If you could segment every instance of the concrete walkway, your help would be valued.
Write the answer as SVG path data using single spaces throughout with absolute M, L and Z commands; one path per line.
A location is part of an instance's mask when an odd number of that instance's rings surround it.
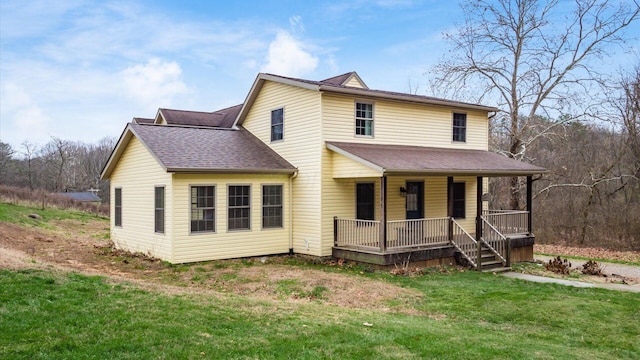
M 550 283 L 585 288 L 599 288 L 611 290 L 635 292 L 636 293 L 640 293 L 640 284 L 633 285 L 629 285 L 609 283 L 598 284 L 569 280 L 553 278 L 519 273 L 517 272 L 506 272 L 501 274 L 507 277 L 520 279 L 528 281 L 543 283 Z

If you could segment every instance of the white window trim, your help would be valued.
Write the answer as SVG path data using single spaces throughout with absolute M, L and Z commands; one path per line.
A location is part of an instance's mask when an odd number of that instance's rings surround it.
M 189 216 L 188 227 L 189 235 L 197 236 L 215 234 L 217 233 L 218 223 L 218 187 L 217 183 L 208 183 L 210 184 L 202 183 L 197 183 L 195 184 L 189 184 L 188 187 L 188 207 L 187 205 Z M 193 232 L 191 229 L 192 212 L 191 203 L 191 187 L 202 187 L 204 186 L 214 186 L 214 208 L 213 206 L 214 214 L 214 226 L 213 231 L 205 231 Z
M 469 122 L 468 119 L 469 117 L 467 112 L 463 111 L 452 111 L 451 114 L 451 128 L 450 126 L 451 131 L 450 135 L 451 143 L 460 145 L 461 144 L 466 144 L 468 143 L 468 139 L 469 131 L 468 133 L 469 125 L 468 127 Z M 464 114 L 465 116 L 465 140 L 463 141 L 455 140 L 453 139 L 454 131 L 454 115 L 457 114 Z
M 285 129 L 284 125 L 285 119 L 285 115 L 286 109 L 285 111 L 285 106 L 282 106 L 271 109 L 269 113 L 270 117 L 269 118 L 269 125 L 270 123 L 269 130 L 269 134 L 270 142 L 273 143 L 284 142 L 285 140 Z M 279 110 L 282 109 L 282 139 L 274 140 L 273 140 L 271 135 L 272 133 L 273 124 L 271 122 L 271 117 L 273 113 L 273 111 Z
M 114 227 L 123 228 L 123 187 L 119 186 L 121 187 L 114 187 Z M 120 223 L 118 226 L 117 221 L 117 204 L 116 200 L 117 196 L 116 195 L 118 190 L 120 190 Z
M 167 210 L 166 203 L 166 185 L 154 185 L 154 234 L 159 235 L 165 235 L 166 231 L 166 213 L 167 215 L 166 208 Z M 163 194 L 163 208 L 162 208 L 164 212 L 163 217 L 163 231 L 161 232 L 156 231 L 155 224 L 156 219 L 155 218 L 155 212 L 158 208 L 155 205 L 155 192 L 157 188 L 162 188 L 164 189 Z
M 285 200 L 286 202 L 285 195 L 286 189 L 284 183 L 261 183 L 260 186 L 260 192 L 261 190 L 260 199 L 261 205 L 260 210 L 260 214 L 261 230 L 267 230 L 265 231 L 274 230 L 280 230 L 285 228 Z M 281 186 L 282 188 L 281 196 L 282 200 L 282 226 L 278 227 L 263 227 L 263 213 L 264 203 L 263 205 L 264 186 Z
M 252 213 L 253 209 L 252 198 L 252 183 L 233 183 L 231 184 L 227 184 L 226 201 L 226 220 L 227 232 L 233 232 L 231 233 L 239 232 L 243 232 L 252 231 L 252 218 L 253 220 Z M 229 197 L 229 189 L 233 186 L 249 186 L 249 203 L 248 207 L 249 209 L 248 228 L 234 229 L 229 229 L 229 216 L 230 212 Z
M 353 131 L 354 137 L 359 138 L 375 138 L 375 114 L 376 110 L 375 102 L 371 101 L 361 100 L 355 100 L 353 106 L 353 111 L 354 117 L 353 124 L 354 126 Z M 372 106 L 372 117 L 370 120 L 372 125 L 371 128 L 371 135 L 367 135 L 357 134 L 357 122 L 359 119 L 364 120 L 369 120 L 364 118 L 357 118 L 357 103 L 363 104 L 367 104 Z

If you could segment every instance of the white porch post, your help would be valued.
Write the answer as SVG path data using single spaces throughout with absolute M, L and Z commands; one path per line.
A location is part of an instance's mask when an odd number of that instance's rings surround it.
M 380 225 L 379 244 L 380 250 L 382 253 L 386 252 L 387 244 L 387 234 L 386 230 L 387 220 L 387 177 L 383 175 L 380 179 Z
M 527 177 L 527 182 L 526 199 L 528 215 L 527 222 L 528 220 L 528 232 L 530 236 L 532 233 L 532 176 L 530 175 L 528 176 Z

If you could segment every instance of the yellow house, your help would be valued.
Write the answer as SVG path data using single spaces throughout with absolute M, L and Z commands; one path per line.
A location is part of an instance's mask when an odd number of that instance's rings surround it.
M 531 229 L 531 177 L 546 169 L 510 159 L 488 151 L 488 120 L 498 109 L 486 106 L 415 95 L 369 89 L 355 71 L 318 82 L 261 73 L 257 77 L 243 104 L 210 113 L 160 109 L 154 119 L 135 118 L 125 129 L 101 175 L 111 181 L 111 235 L 116 246 L 130 251 L 141 252 L 175 263 L 286 253 L 341 257 L 385 266 L 402 261 L 451 262 L 455 259 L 479 269 L 507 266 L 513 261 L 531 259 L 534 238 Z M 485 177 L 526 176 L 528 187 L 527 211 L 494 211 L 487 209 L 482 197 L 487 188 Z

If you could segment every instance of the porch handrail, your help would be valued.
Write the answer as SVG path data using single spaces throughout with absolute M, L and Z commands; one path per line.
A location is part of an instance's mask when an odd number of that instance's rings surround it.
M 478 249 L 478 244 L 474 237 L 469 234 L 454 218 L 449 218 L 452 225 L 452 237 L 450 240 L 451 243 L 471 265 L 475 268 L 477 268 L 477 262 L 473 259 L 477 259 Z
M 484 243 L 486 247 L 490 250 L 502 261 L 504 266 L 509 266 L 509 261 L 510 243 L 510 239 L 504 235 L 495 227 L 483 216 L 481 216 L 481 221 L 482 219 L 484 229 L 484 233 L 480 240 Z
M 361 248 L 369 250 L 379 250 L 380 228 L 380 221 L 371 220 L 349 219 L 336 218 L 334 220 L 334 245 L 339 247 L 342 246 L 347 246 Z
M 430 218 L 403 220 L 393 220 L 387 221 L 387 243 L 389 249 L 408 247 L 415 247 L 428 245 L 445 244 L 449 242 L 448 235 L 448 217 L 441 218 Z
M 530 233 L 528 219 L 529 211 L 511 210 L 483 210 L 483 216 L 487 222 L 491 224 L 498 231 L 503 234 L 513 234 L 526 235 Z

